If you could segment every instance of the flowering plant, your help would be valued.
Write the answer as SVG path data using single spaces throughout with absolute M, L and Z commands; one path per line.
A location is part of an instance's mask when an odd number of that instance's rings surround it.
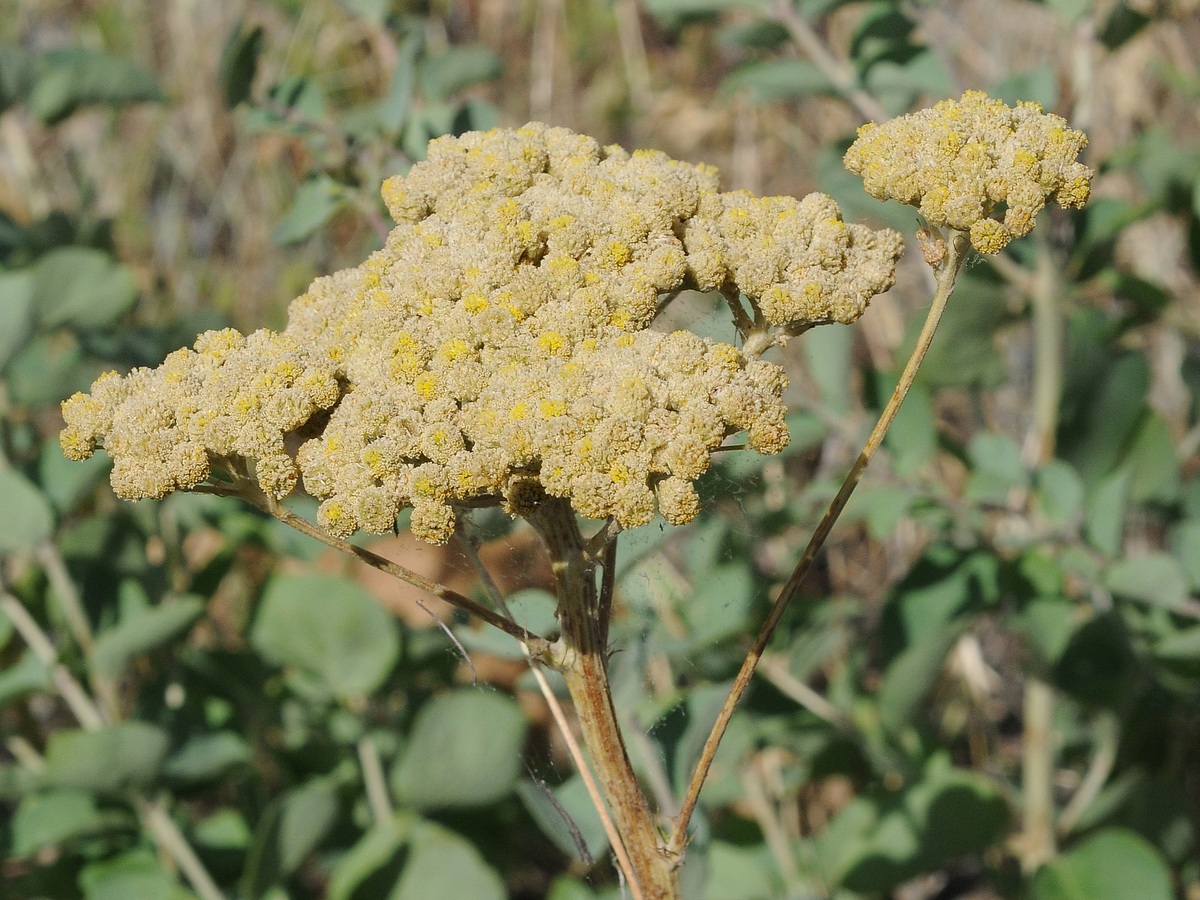
M 101 445 L 113 459 L 112 486 L 123 498 L 158 497 L 179 489 L 240 496 L 274 515 L 481 615 L 525 642 L 533 662 L 557 668 L 567 682 L 614 826 L 610 836 L 636 897 L 676 897 L 689 820 L 722 733 L 776 624 L 910 387 L 970 246 L 992 255 L 1029 230 L 1048 198 L 1073 208 L 1086 202 L 1091 172 L 1076 159 L 1086 139 L 1031 103 L 1012 108 L 970 91 L 961 98 L 883 125 L 865 125 L 845 159 L 873 195 L 918 206 L 933 237 L 925 252 L 938 281 L 929 319 L 896 392 L 774 606 L 720 715 L 666 840 L 629 764 L 608 686 L 606 664 L 615 543 L 621 529 L 649 522 L 656 511 L 673 524 L 689 522 L 700 509 L 694 483 L 727 440 L 744 431 L 749 448 L 771 454 L 786 446 L 784 372 L 761 355 L 818 324 L 855 322 L 873 296 L 891 287 L 902 246 L 898 233 L 845 223 L 833 200 L 817 193 L 800 200 L 720 192 L 716 171 L 651 152 L 628 153 L 563 129 L 536 124 L 433 141 L 426 161 L 384 184 L 383 196 L 396 224 L 383 248 L 360 266 L 318 280 L 293 303 L 283 332 L 210 331 L 154 369 L 107 375 L 63 404 L 62 447 L 72 459 L 86 459 Z M 543 539 L 554 565 L 561 635 L 534 635 L 514 623 L 499 595 L 492 611 L 344 542 L 354 531 L 391 532 L 400 509 L 411 506 L 413 534 L 435 544 L 460 534 L 471 509 L 495 505 L 529 521 Z M 656 315 L 675 291 L 719 291 L 729 307 L 738 343 L 652 330 Z M 300 487 L 322 501 L 315 528 L 279 502 Z M 576 515 L 605 523 L 585 536 Z

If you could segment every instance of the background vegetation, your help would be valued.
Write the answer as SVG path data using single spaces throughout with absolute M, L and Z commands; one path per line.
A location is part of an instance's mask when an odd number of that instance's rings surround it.
M 1200 292 L 1199 18 L 1195 0 L 728 3 L 723 0 L 502 0 L 414 5 L 386 0 L 246 0 L 238 3 L 18 0 L 0 11 L 0 896 L 18 898 L 503 898 L 620 896 L 603 837 L 514 642 L 428 603 L 470 651 L 468 664 L 405 589 L 236 504 L 190 494 L 130 505 L 111 496 L 104 457 L 67 464 L 57 447 L 58 402 L 106 369 L 155 364 L 203 328 L 281 326 L 287 303 L 315 275 L 360 261 L 387 231 L 377 185 L 421 156 L 430 136 L 535 119 L 721 166 L 726 185 L 767 193 L 831 192 L 852 217 L 903 228 L 910 242 L 898 289 L 877 300 L 859 328 L 820 328 L 787 347 L 793 444 L 780 459 L 726 456 L 704 482 L 709 513 L 688 528 L 649 526 L 623 537 L 611 668 L 635 763 L 662 809 L 672 810 L 744 649 L 890 389 L 929 294 L 911 212 L 867 199 L 838 161 L 856 125 L 973 88 L 1041 102 L 1090 134 L 1095 198 L 1082 214 L 1050 216 L 999 259 L 970 263 L 920 381 L 800 602 L 790 612 L 724 745 L 698 814 L 684 884 L 694 898 L 1149 900 L 1200 897 Z M 529 624 L 550 625 L 549 575 L 530 533 L 489 517 L 483 554 Z M 465 593 L 479 588 L 457 552 L 416 544 L 401 531 L 372 547 Z M 677 303 L 714 336 L 729 331 L 704 296 Z

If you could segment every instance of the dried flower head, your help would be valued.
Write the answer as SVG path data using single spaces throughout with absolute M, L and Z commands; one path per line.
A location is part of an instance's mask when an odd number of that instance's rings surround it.
M 1061 117 L 1044 113 L 1038 103 L 1021 102 L 1014 108 L 977 91 L 967 91 L 958 101 L 950 100 L 885 123 L 864 125 L 843 159 L 847 169 L 863 177 L 866 191 L 878 199 L 892 199 L 918 207 L 929 225 L 969 231 L 972 245 L 981 253 L 996 254 L 1012 239 L 1028 234 L 1048 199 L 1053 198 L 1061 207 L 1081 207 L 1088 199 L 1093 172 L 1076 159 L 1088 140 L 1081 131 L 1071 129 Z M 1005 207 L 1002 217 L 992 215 L 1001 203 Z
M 263 490 L 282 498 L 298 483 L 321 500 L 319 523 L 333 535 L 389 531 L 400 508 L 411 505 L 413 533 L 433 543 L 449 538 L 461 507 L 502 504 L 515 515 L 527 510 L 539 491 L 568 499 L 580 514 L 642 525 L 658 510 L 670 522 L 687 522 L 700 508 L 693 482 L 710 466 L 711 454 L 729 435 L 744 430 L 751 448 L 773 454 L 789 442 L 781 396 L 787 381 L 779 367 L 692 333 L 647 331 L 662 293 L 687 286 L 745 293 L 770 324 L 791 329 L 858 318 L 871 296 L 890 287 L 901 246 L 898 234 L 845 224 L 834 201 L 817 194 L 801 200 L 720 193 L 715 169 L 676 162 L 659 153 L 602 148 L 592 138 L 538 124 L 436 140 L 408 175 L 387 180 L 383 197 L 396 223 L 385 248 L 357 267 L 318 279 L 291 306 L 283 333 L 211 332 L 155 369 L 107 375 L 64 404 L 63 448 L 74 459 L 87 457 L 101 441 L 114 460 L 113 486 L 122 497 L 156 497 L 203 482 L 217 457 L 249 459 Z M 288 436 L 304 439 L 294 457 L 288 453 Z

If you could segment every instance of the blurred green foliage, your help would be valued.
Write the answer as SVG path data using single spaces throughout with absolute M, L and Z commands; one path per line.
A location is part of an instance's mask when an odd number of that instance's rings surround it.
M 1035 53 L 1009 44 L 1025 32 L 972 19 L 967 4 L 651 0 L 502 6 L 498 18 L 451 4 L 250 2 L 240 22 L 171 2 L 195 48 L 160 17 L 130 22 L 125 4 L 94 2 L 54 29 L 55 4 L 24 0 L 0 16 L 0 764 L 0 894 L 8 898 L 212 898 L 192 875 L 182 844 L 220 896 L 256 899 L 619 897 L 604 835 L 509 638 L 450 616 L 478 676 L 410 604 L 249 509 L 204 495 L 123 505 L 107 491 L 105 458 L 69 465 L 56 448 L 56 403 L 107 369 L 155 364 L 201 329 L 234 321 L 253 328 L 279 308 L 249 296 L 267 280 L 280 288 L 361 257 L 387 234 L 377 185 L 421 156 L 432 136 L 523 121 L 546 76 L 579 59 L 578 81 L 533 110 L 606 138 L 665 147 L 699 128 L 690 157 L 732 159 L 733 176 L 794 192 L 826 189 L 853 215 L 913 229 L 910 215 L 868 199 L 838 160 L 866 104 L 889 116 L 969 86 L 1043 103 L 1092 133 L 1097 195 L 1080 215 L 1051 217 L 999 261 L 972 263 L 915 389 L 799 604 L 784 621 L 749 699 L 733 721 L 700 807 L 683 881 L 689 898 L 999 898 L 1155 900 L 1200 892 L 1200 478 L 1199 154 L 1193 114 L 1200 78 L 1172 33 L 1200 37 L 1188 3 L 1012 2 L 1012 21 L 1036 21 L 1050 39 Z M 856 330 L 818 330 L 796 341 L 783 360 L 794 378 L 791 448 L 773 460 L 727 455 L 702 481 L 708 514 L 682 530 L 653 525 L 622 536 L 611 677 L 635 765 L 661 809 L 673 810 L 747 644 L 896 378 L 926 301 L 915 249 L 903 285 Z M 526 536 L 495 517 L 479 523 L 508 582 L 517 621 L 546 633 L 554 610 Z M 211 130 L 212 146 L 177 147 L 173 158 L 129 135 L 191 116 Z M 1123 66 L 1147 75 L 1140 93 L 1105 101 Z M 261 233 L 259 256 L 300 262 L 294 271 L 239 255 Z M 650 94 L 636 97 L 638 50 L 650 62 Z M 808 163 L 799 175 L 780 164 L 792 146 Z M 1046 685 L 1053 705 L 1036 713 L 1028 699 Z M 427 549 L 426 561 L 453 575 L 454 560 Z M 206 61 L 196 72 L 173 66 L 172 53 Z M 738 166 L 757 140 L 760 165 Z M 729 125 L 705 127 L 705 105 Z M 96 170 L 88 156 L 128 162 Z

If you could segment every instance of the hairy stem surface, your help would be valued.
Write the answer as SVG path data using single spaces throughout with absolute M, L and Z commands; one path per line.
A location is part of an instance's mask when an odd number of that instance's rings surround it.
M 598 779 L 626 849 L 641 895 L 649 900 L 673 900 L 680 896 L 676 869 L 664 854 L 654 816 L 632 768 L 613 706 L 606 665 L 605 637 L 607 622 L 603 623 L 595 576 L 595 562 L 584 552 L 585 544 L 568 501 L 547 497 L 528 518 L 545 542 L 551 557 L 557 588 L 563 648 L 560 669 L 573 702 Z

